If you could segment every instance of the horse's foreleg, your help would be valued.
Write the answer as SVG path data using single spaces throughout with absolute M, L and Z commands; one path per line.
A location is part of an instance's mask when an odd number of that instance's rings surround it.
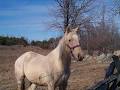
M 59 90 L 66 90 L 67 88 L 67 82 L 63 82 L 63 83 L 59 85 Z
M 63 86 L 61 85 L 59 85 L 59 90 L 63 90 Z
M 64 82 L 63 85 L 63 90 L 67 90 L 67 82 Z
M 36 85 L 35 84 L 31 84 L 28 88 L 28 90 L 35 90 L 36 89 Z

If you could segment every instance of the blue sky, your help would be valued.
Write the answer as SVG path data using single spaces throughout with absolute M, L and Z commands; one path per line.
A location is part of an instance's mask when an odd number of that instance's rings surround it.
M 15 36 L 19 37 L 23 36 L 29 40 L 40 40 L 49 39 L 51 37 L 56 37 L 61 35 L 61 33 L 59 31 L 51 30 L 50 29 L 48 26 L 48 21 L 49 23 L 52 19 L 52 18 L 49 14 L 51 10 L 52 7 L 53 9 L 54 4 L 53 0 L 0 0 L 0 35 L 9 36 Z
M 53 19 L 54 18 L 50 16 L 51 11 L 52 10 L 50 9 L 55 7 L 55 3 L 54 0 L 0 0 L 0 35 L 9 36 L 15 36 L 19 37 L 23 36 L 29 40 L 42 40 L 49 39 L 51 37 L 57 37 L 61 35 L 62 34 L 61 32 L 56 30 L 52 30 L 49 28 L 48 27 L 48 22 L 51 22 Z M 112 5 L 112 1 L 110 0 L 105 0 L 107 5 L 110 6 Z M 100 0 L 98 0 L 98 2 L 96 4 L 100 2 L 102 1 Z

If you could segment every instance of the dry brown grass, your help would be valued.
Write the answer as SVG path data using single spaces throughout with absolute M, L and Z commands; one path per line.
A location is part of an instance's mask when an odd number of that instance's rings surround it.
M 46 54 L 51 51 L 49 50 L 44 50 L 40 48 L 36 47 L 30 47 L 14 46 L 0 46 L 0 90 L 16 90 L 17 88 L 16 82 L 14 74 L 14 63 L 17 58 L 23 53 L 27 51 L 32 51 L 40 53 L 45 55 Z M 108 64 L 96 64 L 96 63 L 91 61 L 91 63 L 84 62 L 84 63 L 82 62 L 72 63 L 71 70 L 72 68 L 72 72 L 69 80 L 68 86 L 68 90 L 85 90 L 97 82 L 103 79 L 104 75 L 105 69 Z M 46 89 L 41 89 L 44 90 Z

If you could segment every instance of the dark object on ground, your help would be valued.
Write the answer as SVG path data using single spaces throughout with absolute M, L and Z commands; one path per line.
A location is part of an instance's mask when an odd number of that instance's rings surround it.
M 114 55 L 112 56 L 113 60 L 113 61 L 109 66 L 106 72 L 105 76 L 105 80 L 99 82 L 94 86 L 87 90 L 116 90 L 116 88 L 120 86 L 120 84 L 119 77 L 118 77 L 120 73 L 120 61 L 118 56 Z M 114 73 L 115 67 L 117 69 L 117 73 L 115 75 Z
M 111 76 L 114 72 L 115 66 L 115 62 L 112 62 L 109 66 L 107 70 L 106 71 L 105 79 Z
M 113 61 L 118 60 L 119 60 L 119 57 L 115 55 L 112 56 Z
M 116 88 L 117 76 L 115 75 L 113 75 L 107 79 L 104 80 L 99 82 L 94 86 L 87 90 L 115 90 Z

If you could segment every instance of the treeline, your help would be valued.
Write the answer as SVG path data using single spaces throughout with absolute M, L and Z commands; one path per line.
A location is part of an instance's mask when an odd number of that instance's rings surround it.
M 45 49 L 52 49 L 56 47 L 58 43 L 58 42 L 61 37 L 57 37 L 59 38 L 51 38 L 48 40 L 38 41 L 34 41 L 34 39 L 31 43 L 32 46 L 38 46 Z
M 111 23 L 109 23 L 102 21 L 100 22 L 96 25 L 92 24 L 88 22 L 83 30 L 80 31 L 81 41 L 82 48 L 83 48 L 89 52 L 90 53 L 97 50 L 97 51 L 106 53 L 108 52 L 112 52 L 116 50 L 119 50 L 120 48 L 120 35 L 119 28 L 115 25 L 117 24 Z
M 50 38 L 49 40 L 37 41 L 33 40 L 30 42 L 26 39 L 23 37 L 18 38 L 16 37 L 2 36 L 0 36 L 0 45 L 5 45 L 9 46 L 14 45 L 19 45 L 28 46 L 29 45 L 36 46 L 46 49 L 51 49 L 55 48 L 58 42 L 60 37 L 58 38 Z
M 28 45 L 28 41 L 23 37 L 18 38 L 16 37 L 2 36 L 0 36 L 0 45 L 9 45 L 7 46 L 14 45 L 24 45 L 24 46 Z

